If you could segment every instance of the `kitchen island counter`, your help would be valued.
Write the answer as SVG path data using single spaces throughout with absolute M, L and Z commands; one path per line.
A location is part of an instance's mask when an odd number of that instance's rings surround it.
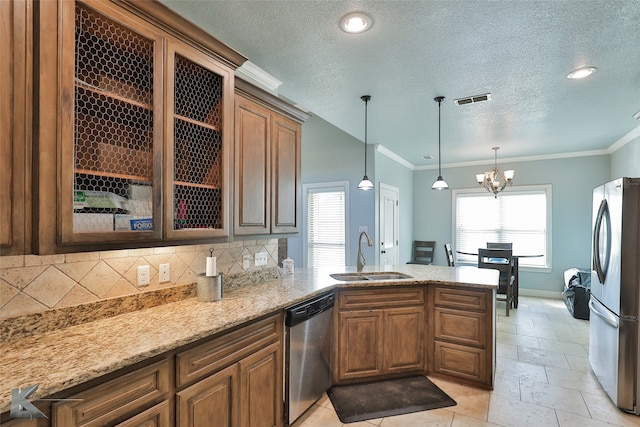
M 29 400 L 46 397 L 134 364 L 273 313 L 311 297 L 333 289 L 342 288 L 405 286 L 423 285 L 458 286 L 493 290 L 497 289 L 498 271 L 465 267 L 451 267 L 420 265 L 366 266 L 364 272 L 398 272 L 412 276 L 412 278 L 374 281 L 368 280 L 343 282 L 330 278 L 329 273 L 355 273 L 355 267 L 343 267 L 320 271 L 297 269 L 293 275 L 227 290 L 221 302 L 199 302 L 195 297 L 61 329 L 41 333 L 0 343 L 0 352 L 3 356 L 0 368 L 0 413 L 10 410 L 11 389 L 37 384 L 38 389 Z

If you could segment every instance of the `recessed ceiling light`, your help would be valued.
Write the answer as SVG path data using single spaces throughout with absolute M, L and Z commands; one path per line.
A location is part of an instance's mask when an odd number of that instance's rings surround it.
M 364 13 L 360 12 L 353 12 L 344 16 L 340 21 L 340 26 L 343 31 L 350 33 L 361 33 L 366 31 L 372 27 L 373 22 L 371 17 Z
M 568 79 L 581 79 L 589 76 L 594 73 L 597 69 L 596 67 L 584 67 L 571 71 L 567 76 Z
M 431 155 L 424 155 L 421 157 L 425 160 L 432 160 L 433 158 L 433 156 Z

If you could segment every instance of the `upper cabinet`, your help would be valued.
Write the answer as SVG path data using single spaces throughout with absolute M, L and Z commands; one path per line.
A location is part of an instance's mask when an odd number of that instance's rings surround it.
M 235 114 L 234 208 L 234 235 L 254 235 L 295 233 L 299 231 L 301 193 L 300 174 L 301 152 L 301 125 L 309 116 L 304 112 L 263 91 L 256 88 L 237 78 L 236 83 Z
M 61 244 L 161 239 L 161 166 L 163 135 L 163 37 L 153 27 L 136 17 L 120 14 L 100 3 L 89 6 L 79 2 L 63 4 L 63 25 L 67 24 L 76 31 L 62 32 L 62 60 L 61 67 L 62 93 L 72 94 L 62 106 L 60 128 L 60 240 Z
M 0 55 L 3 59 L 0 64 L 0 94 L 0 152 L 0 255 L 21 254 L 29 250 L 30 245 L 28 240 L 30 207 L 26 197 L 30 176 L 26 171 L 31 147 L 31 105 L 30 100 L 32 87 L 30 78 L 32 71 L 32 4 L 30 0 L 0 1 L 0 46 Z
M 190 241 L 229 236 L 229 218 L 230 155 L 233 144 L 233 70 L 246 59 L 155 2 L 59 1 L 39 3 L 40 37 L 37 41 L 40 98 L 38 108 L 38 154 L 34 164 L 37 172 L 34 231 L 35 253 L 49 253 L 160 244 L 165 241 Z
M 233 76 L 231 72 L 195 49 L 173 41 L 168 47 L 167 104 L 167 128 L 168 141 L 165 162 L 165 237 L 175 239 L 228 236 L 229 220 L 226 211 L 230 210 L 229 203 L 229 155 L 233 142 L 233 110 L 225 107 L 225 100 L 230 105 L 233 98 Z

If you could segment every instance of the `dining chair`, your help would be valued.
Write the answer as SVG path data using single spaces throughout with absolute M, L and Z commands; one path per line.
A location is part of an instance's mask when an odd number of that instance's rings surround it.
M 445 243 L 444 245 L 445 249 L 448 266 L 455 266 L 454 256 L 453 253 L 452 248 L 450 243 Z
M 513 307 L 516 308 L 518 307 L 519 293 L 519 260 L 517 256 L 512 256 L 512 266 L 514 279 L 513 288 Z M 486 242 L 486 248 L 503 249 L 513 249 L 513 243 L 509 242 Z
M 434 257 L 434 253 L 436 242 L 434 241 L 425 241 L 413 240 L 413 251 L 412 260 L 407 264 L 432 264 Z
M 486 245 L 487 248 L 500 249 L 512 249 L 513 244 L 510 242 L 487 242 Z
M 514 288 L 515 278 L 513 270 L 512 253 L 512 249 L 478 248 L 478 268 L 489 268 L 499 270 L 499 286 L 496 293 L 500 295 L 505 295 L 505 299 L 499 298 L 495 298 L 499 301 L 505 301 L 506 305 L 506 316 L 509 316 L 509 311 L 514 303 Z

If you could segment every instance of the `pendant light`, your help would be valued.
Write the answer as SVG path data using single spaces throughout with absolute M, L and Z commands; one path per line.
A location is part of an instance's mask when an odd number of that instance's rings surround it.
M 445 190 L 449 189 L 449 187 L 442 177 L 441 168 L 441 117 L 441 103 L 446 98 L 442 96 L 438 96 L 433 99 L 438 103 L 438 175 L 437 179 L 434 183 L 431 188 L 434 190 Z
M 364 176 L 360 183 L 359 183 L 357 188 L 361 190 L 370 190 L 374 188 L 373 183 L 369 179 L 367 175 L 367 117 L 368 103 L 371 98 L 370 94 L 361 96 L 361 100 L 365 102 L 365 136 L 364 140 L 365 152 L 365 167 Z

